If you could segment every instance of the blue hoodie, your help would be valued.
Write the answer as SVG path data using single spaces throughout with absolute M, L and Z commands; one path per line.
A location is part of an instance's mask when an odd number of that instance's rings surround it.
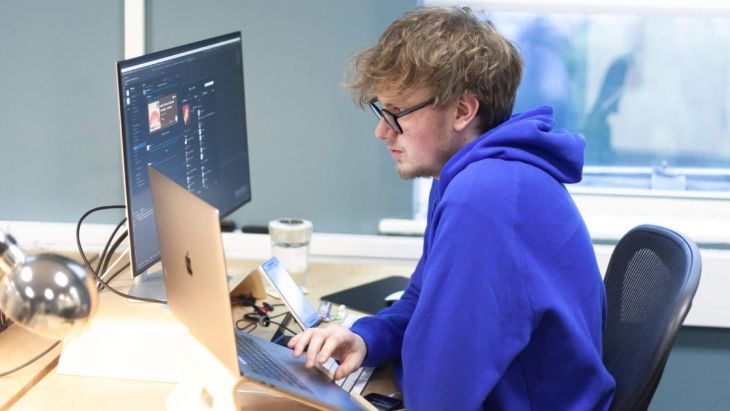
M 361 319 L 351 329 L 363 337 L 368 349 L 365 365 L 372 366 L 392 362 L 408 410 L 601 410 L 610 407 L 615 384 L 602 362 L 602 333 L 606 311 L 605 292 L 588 231 L 564 184 L 579 182 L 582 174 L 584 142 L 581 137 L 563 130 L 555 130 L 551 107 L 540 107 L 515 116 L 467 144 L 448 160 L 431 189 L 423 252 L 402 299 L 374 316 Z

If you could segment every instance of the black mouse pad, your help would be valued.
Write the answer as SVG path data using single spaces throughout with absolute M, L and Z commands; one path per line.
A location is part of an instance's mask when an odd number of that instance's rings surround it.
M 404 290 L 409 282 L 409 278 L 400 276 L 391 276 L 385 278 L 324 296 L 321 299 L 337 304 L 343 304 L 352 309 L 366 313 L 373 314 L 386 307 L 384 299 L 391 293 Z

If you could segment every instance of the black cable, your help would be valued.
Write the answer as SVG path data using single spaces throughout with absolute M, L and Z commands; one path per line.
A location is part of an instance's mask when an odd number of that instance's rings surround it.
M 99 263 L 97 266 L 97 272 L 103 274 L 104 271 L 101 271 L 101 267 L 104 260 L 108 252 L 108 249 L 114 237 L 118 231 L 124 224 L 126 221 L 126 217 L 121 220 L 121 221 L 115 228 L 108 240 L 102 252 L 99 257 Z
M 0 372 L 0 377 L 3 377 L 13 373 L 31 364 L 39 359 L 49 352 L 61 342 L 60 340 L 54 343 L 48 348 L 38 355 L 32 359 L 21 365 L 13 369 L 4 372 Z
M 281 323 L 273 321 L 270 321 L 270 323 L 278 326 L 284 329 L 289 332 L 293 335 L 295 335 L 298 333 L 294 331 L 293 331 L 289 328 L 285 326 Z
M 130 267 L 130 263 L 128 262 L 127 262 L 115 272 L 109 276 L 108 282 L 109 282 L 115 278 L 120 274 Z
M 115 289 L 102 279 L 100 278 L 98 273 L 97 273 L 89 262 L 83 250 L 80 239 L 80 230 L 82 222 L 91 214 L 97 211 L 112 209 L 123 209 L 126 207 L 122 205 L 112 205 L 110 206 L 104 206 L 96 207 L 84 213 L 77 223 L 76 232 L 77 247 L 82 258 L 89 269 L 94 276 L 96 280 L 102 284 L 115 294 L 123 298 L 127 298 L 142 301 L 164 304 L 168 303 L 165 301 L 129 295 L 121 292 Z
M 271 319 L 275 319 L 286 315 L 290 313 L 288 311 L 280 314 L 278 314 L 274 316 L 268 317 Z M 277 304 L 273 305 L 276 306 L 277 306 Z M 284 304 L 280 304 L 278 305 L 282 305 Z
M 125 231 L 115 242 L 109 250 L 106 256 L 102 265 L 102 269 L 98 272 L 100 276 L 103 276 L 106 272 L 110 262 L 114 255 L 114 254 L 119 246 L 127 237 L 127 232 Z M 107 282 L 109 281 L 107 278 Z
M 12 321 L 1 311 L 0 312 L 0 332 L 4 331 L 6 329 L 11 325 Z
M 95 255 L 91 258 L 88 260 L 92 263 L 93 263 L 98 259 L 100 258 L 100 254 L 97 254 Z
M 236 328 L 240 331 L 252 332 L 257 328 L 258 324 L 258 322 L 250 322 L 245 326 L 240 326 L 239 323 L 244 322 L 249 320 L 242 318 L 238 320 L 237 320 L 235 324 Z M 252 327 L 250 331 L 247 330 L 251 327 Z
M 128 237 L 128 231 L 124 231 L 114 244 L 107 250 L 104 250 L 107 254 L 106 260 L 103 265 L 103 270 L 99 272 L 102 279 L 109 266 L 108 265 L 120 244 Z M 131 265 L 127 262 L 118 270 L 106 279 L 106 282 L 109 283 L 119 274 Z M 98 288 L 101 292 L 104 288 L 103 284 L 98 284 Z M 116 227 L 118 228 L 122 225 L 121 224 Z M 114 234 L 113 232 L 110 241 Z M 123 223 L 126 219 L 122 221 Z
M 263 315 L 263 316 L 268 318 L 267 322 L 262 322 L 262 319 L 260 318 L 253 319 L 252 316 L 257 316 L 262 315 L 254 310 L 254 312 L 244 313 L 243 317 L 237 320 L 235 324 L 236 328 L 241 331 L 253 332 L 260 324 L 267 327 L 271 324 L 277 325 L 287 331 L 293 335 L 298 333 L 287 327 L 282 325 L 282 323 L 273 321 L 275 319 L 285 316 L 290 313 L 288 311 L 278 314 L 274 316 L 270 316 Z M 245 327 L 240 324 L 245 322 L 249 322 Z M 284 305 L 282 304 L 275 304 L 278 305 Z M 251 330 L 249 331 L 249 327 Z
M 127 262 L 115 272 L 108 277 L 106 281 L 109 283 L 121 273 L 125 271 L 130 265 L 130 264 L 131 263 Z M 98 284 L 97 288 L 100 292 L 101 291 L 105 288 L 103 284 Z

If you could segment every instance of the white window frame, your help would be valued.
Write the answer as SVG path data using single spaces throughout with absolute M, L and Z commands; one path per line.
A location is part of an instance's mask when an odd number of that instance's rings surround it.
M 145 27 L 145 0 L 124 0 L 124 58 L 127 59 L 143 55 L 145 51 L 146 34 Z
M 476 10 L 482 8 L 497 11 L 515 11 L 534 12 L 538 11 L 561 12 L 577 12 L 619 14 L 678 14 L 694 16 L 730 16 L 730 5 L 724 0 L 466 0 L 462 1 L 450 0 L 421 0 L 424 5 L 458 5 L 471 7 Z

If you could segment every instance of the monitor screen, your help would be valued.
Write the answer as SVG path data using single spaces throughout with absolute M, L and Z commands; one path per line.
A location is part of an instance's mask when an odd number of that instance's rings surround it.
M 241 33 L 238 32 L 118 62 L 117 73 L 120 110 L 123 173 L 133 275 L 139 275 L 161 259 L 147 172 L 149 164 L 220 210 L 221 218 L 251 200 L 250 175 L 246 128 Z

